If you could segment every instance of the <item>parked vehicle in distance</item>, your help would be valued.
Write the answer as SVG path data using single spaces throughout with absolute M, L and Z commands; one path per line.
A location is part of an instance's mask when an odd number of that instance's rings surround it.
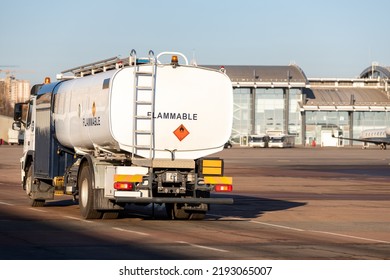
M 8 131 L 8 144 L 11 145 L 15 145 L 13 144 L 19 145 L 23 144 L 24 140 L 24 130 L 17 131 L 10 128 Z
M 295 146 L 295 138 L 294 136 L 286 135 L 283 135 L 279 136 L 274 136 L 270 138 L 268 145 L 271 148 L 275 147 L 276 148 L 290 148 Z
M 230 140 L 226 142 L 224 146 L 225 149 L 228 149 L 232 148 L 232 143 Z
M 270 138 L 268 135 L 250 135 L 249 138 L 249 143 L 248 141 L 249 147 L 258 148 L 264 148 L 268 147 L 268 145 Z

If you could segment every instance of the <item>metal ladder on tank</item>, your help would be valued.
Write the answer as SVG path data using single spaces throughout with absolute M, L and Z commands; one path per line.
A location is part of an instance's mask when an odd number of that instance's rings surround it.
M 132 50 L 130 54 L 130 63 L 134 65 L 134 73 L 133 118 L 133 137 L 132 160 L 134 163 L 145 166 L 150 166 L 154 156 L 154 133 L 155 129 L 154 127 L 155 95 L 156 73 L 157 61 L 152 50 L 149 51 L 149 58 L 150 64 L 137 64 L 137 58 L 135 50 Z M 140 158 L 135 156 L 141 151 L 148 151 L 148 158 Z M 140 70 L 142 65 L 151 66 L 151 69 L 147 71 Z M 140 77 L 146 78 L 148 84 L 140 85 Z M 139 111 L 148 111 L 147 115 Z M 141 142 L 140 138 L 144 139 L 143 143 L 139 143 Z

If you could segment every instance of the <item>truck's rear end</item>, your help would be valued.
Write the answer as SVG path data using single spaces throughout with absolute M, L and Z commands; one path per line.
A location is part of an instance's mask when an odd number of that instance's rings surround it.
M 114 191 L 113 196 L 116 202 L 147 203 L 165 203 L 169 215 L 175 218 L 202 218 L 212 203 L 232 203 L 231 199 L 209 197 L 211 192 L 232 192 L 232 178 L 224 176 L 224 165 L 222 159 L 206 157 L 222 150 L 231 133 L 233 102 L 231 82 L 225 74 L 219 71 L 186 65 L 157 64 L 153 71 L 153 65 L 144 65 L 137 67 L 138 74 L 133 75 L 134 68 L 127 68 L 117 73 L 113 79 L 111 93 L 111 110 L 111 124 L 113 137 L 117 142 L 121 150 L 131 153 L 131 164 L 124 173 L 143 173 L 142 178 L 131 187 L 134 191 L 118 190 Z M 121 171 L 116 169 L 114 179 L 121 177 Z M 129 181 L 138 179 L 127 177 Z M 146 74 L 155 72 L 155 76 Z

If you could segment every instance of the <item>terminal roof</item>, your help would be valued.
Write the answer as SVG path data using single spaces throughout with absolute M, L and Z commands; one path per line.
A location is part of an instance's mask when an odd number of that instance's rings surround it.
M 279 66 L 267 66 L 245 65 L 231 65 L 217 66 L 214 65 L 210 66 L 206 66 L 206 67 L 219 69 L 224 66 L 227 74 L 233 83 L 249 82 L 250 83 L 263 83 L 261 82 L 270 83 L 272 82 L 277 83 L 285 83 L 289 82 L 294 83 L 300 83 L 307 84 L 308 82 L 306 76 L 302 70 L 297 65 Z
M 382 105 L 390 106 L 390 100 L 385 92 L 379 89 L 361 88 L 312 88 L 310 89 L 306 88 L 302 91 L 306 94 L 306 105 L 350 105 L 360 106 L 371 105 Z
M 390 67 L 385 67 L 377 65 L 372 65 L 363 70 L 361 74 L 360 75 L 361 78 L 376 78 L 380 77 L 381 78 L 390 79 Z
M 300 105 L 302 111 L 375 111 L 390 111 L 390 99 L 387 93 L 381 89 L 367 88 L 312 88 L 303 88 L 306 99 L 303 104 Z

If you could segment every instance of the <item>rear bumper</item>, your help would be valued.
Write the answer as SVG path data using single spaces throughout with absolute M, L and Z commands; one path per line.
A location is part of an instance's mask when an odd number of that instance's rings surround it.
M 162 197 L 119 197 L 114 200 L 118 203 L 138 203 L 142 204 L 153 203 L 178 203 L 199 204 L 203 203 L 206 204 L 233 204 L 234 202 L 233 198 L 194 198 L 166 197 L 168 198 Z

